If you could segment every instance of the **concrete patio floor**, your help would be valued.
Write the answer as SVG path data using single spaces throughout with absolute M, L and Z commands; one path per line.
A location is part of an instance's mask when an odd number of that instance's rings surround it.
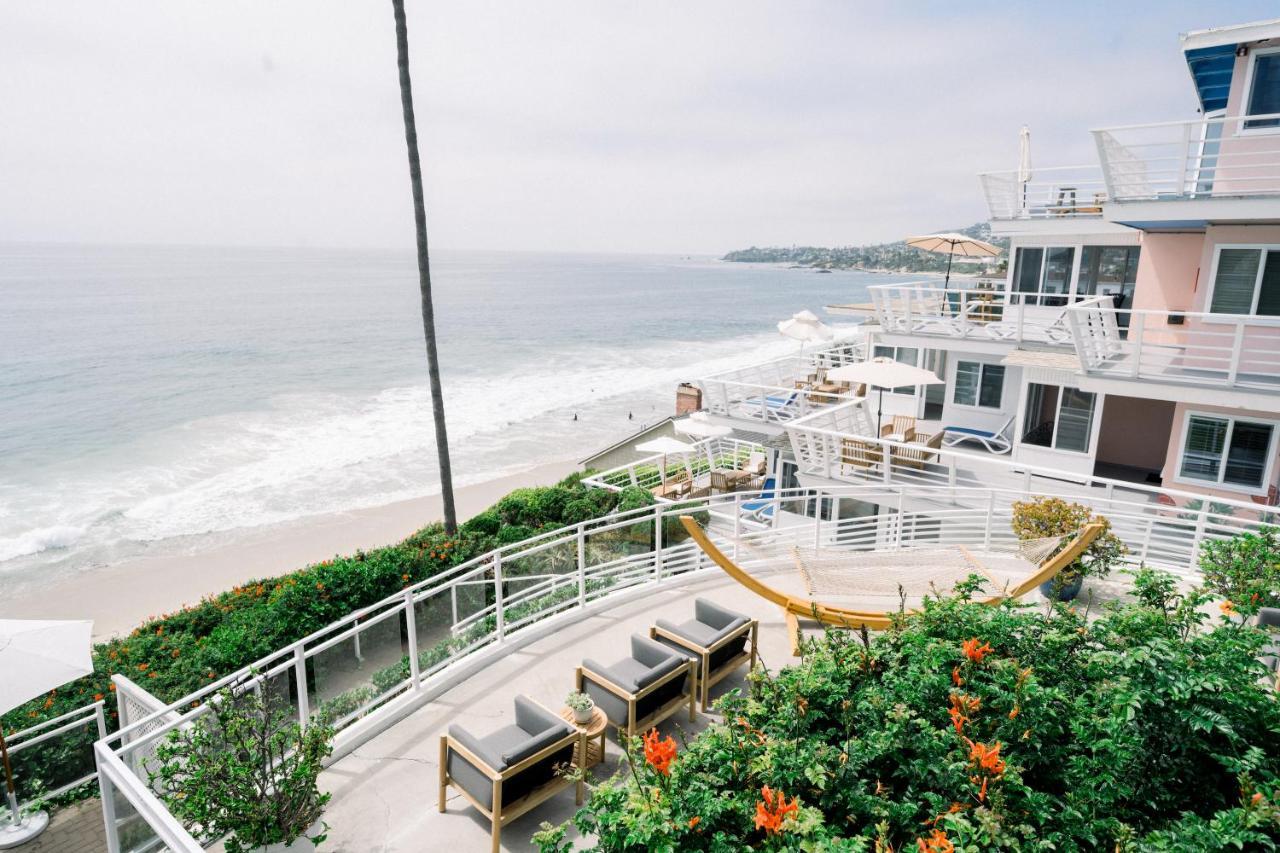
M 701 595 L 759 620 L 761 659 L 772 671 L 793 662 L 781 612 L 728 578 L 720 575 L 661 590 L 585 619 L 512 652 L 335 763 L 321 777 L 322 787 L 334 795 L 325 815 L 331 833 L 323 848 L 340 853 L 370 853 L 374 851 L 488 851 L 490 843 L 490 823 L 451 787 L 447 813 L 437 811 L 439 736 L 456 721 L 480 736 L 512 722 L 514 697 L 522 693 L 557 711 L 572 688 L 574 669 L 586 655 L 608 662 L 624 656 L 631 633 L 645 633 L 658 617 L 680 622 L 692 617 L 694 597 Z M 576 810 L 572 787 L 505 827 L 502 837 L 504 851 L 535 850 L 529 839 L 543 821 L 559 823 L 570 818 Z M 701 715 L 693 725 L 682 712 L 659 726 L 662 734 L 696 733 L 716 715 Z M 621 750 L 610 733 L 606 761 L 591 771 L 597 781 L 617 772 Z M 712 688 L 712 699 L 731 689 L 745 687 L 745 669 Z

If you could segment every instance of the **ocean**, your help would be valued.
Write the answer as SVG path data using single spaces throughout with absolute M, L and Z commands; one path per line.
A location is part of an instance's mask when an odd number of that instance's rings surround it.
M 0 245 L 0 594 L 166 548 L 190 548 L 307 516 L 379 505 L 439 491 L 413 252 L 255 248 L 40 245 Z M 552 461 L 580 458 L 672 413 L 677 382 L 799 350 L 773 326 L 799 309 L 866 299 L 866 286 L 905 277 L 725 263 L 709 257 L 439 251 L 432 260 L 439 340 L 455 485 L 476 483 Z

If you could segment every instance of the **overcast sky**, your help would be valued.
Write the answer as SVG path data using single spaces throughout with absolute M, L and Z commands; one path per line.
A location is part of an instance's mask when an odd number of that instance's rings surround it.
M 609 0 L 408 0 L 411 55 L 432 245 L 439 248 L 715 252 L 751 245 L 860 243 L 971 223 L 986 217 L 976 171 L 1016 167 L 1018 127 L 1030 125 L 1036 166 L 1092 162 L 1090 127 L 1193 118 L 1196 104 L 1178 46 L 1178 32 L 1276 16 L 1273 2 L 880 3 Z M 16 2 L 0 5 L 0 240 L 390 247 L 412 247 L 412 220 L 389 0 L 287 0 Z

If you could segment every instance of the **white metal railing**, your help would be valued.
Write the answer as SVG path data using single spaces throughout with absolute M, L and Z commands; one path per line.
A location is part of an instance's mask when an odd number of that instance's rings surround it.
M 1110 297 L 1097 297 L 1075 304 L 1067 313 L 1073 341 L 1084 373 L 1107 377 L 1270 392 L 1280 391 L 1280 317 L 1268 317 L 1159 310 L 1116 309 Z
M 1100 217 L 1107 195 L 1101 168 L 1095 165 L 1034 168 L 1028 181 L 1020 181 L 1018 171 L 981 172 L 979 176 L 992 220 Z
M 1116 201 L 1198 199 L 1221 197 L 1269 196 L 1280 193 L 1280 126 L 1280 114 L 1220 117 L 1099 129 L 1093 131 L 1109 198 Z
M 878 482 L 890 487 L 907 484 L 959 488 L 995 488 L 1011 492 L 1056 494 L 1103 508 L 1121 498 L 1147 507 L 1147 512 L 1157 515 L 1183 512 L 1177 508 L 1205 500 L 1198 492 L 1159 487 L 1017 462 L 1006 456 L 928 445 L 929 436 L 918 436 L 914 442 L 895 442 L 856 431 L 851 414 L 862 403 L 846 403 L 788 425 L 787 431 L 800 472 L 852 483 Z M 1236 517 L 1254 519 L 1276 517 L 1278 510 L 1244 500 L 1213 499 L 1215 505 L 1228 509 Z
M 1033 495 L 1034 477 L 1012 488 L 969 486 L 943 468 L 941 482 L 871 482 L 841 487 L 710 496 L 685 505 L 661 504 L 558 530 L 488 553 L 354 613 L 247 667 L 132 723 L 95 744 L 110 853 L 166 848 L 191 853 L 202 850 L 197 831 L 175 820 L 149 786 L 146 759 L 160 738 L 206 713 L 210 696 L 224 688 L 271 690 L 288 699 L 303 725 L 321 713 L 338 727 L 335 758 L 351 750 L 481 667 L 569 622 L 633 597 L 714 569 L 677 524 L 680 514 L 701 514 L 713 539 L 744 566 L 765 565 L 778 550 L 753 547 L 809 543 L 859 549 L 906 547 L 920 542 L 965 544 L 1012 538 L 1009 522 L 1013 502 Z M 1181 511 L 1152 504 L 1144 492 L 1125 486 L 1090 496 L 1090 503 L 1109 517 L 1130 548 L 1129 563 L 1155 564 L 1187 577 L 1192 575 L 1202 541 L 1256 528 L 1256 518 L 1233 517 L 1231 501 Z M 877 507 L 872 513 L 840 518 L 842 498 Z M 774 508 L 767 523 L 743 524 L 748 511 L 759 520 L 761 503 Z M 1059 494 L 1059 483 L 1049 483 L 1042 493 Z
M 98 701 L 5 736 L 19 795 L 29 800 L 38 797 L 55 797 L 92 781 L 96 776 L 94 757 L 94 743 L 107 735 L 103 701 Z M 8 811 L 4 800 L 0 798 L 0 826 L 4 825 Z
M 710 473 L 715 470 L 744 470 L 752 455 L 767 460 L 774 452 L 763 445 L 731 437 L 717 437 L 699 441 L 693 444 L 694 449 L 686 454 L 668 454 L 665 458 L 667 480 L 681 472 L 686 473 L 693 488 L 706 495 L 710 489 Z M 661 486 L 664 479 L 664 455 L 653 454 L 608 470 L 596 473 L 582 480 L 587 485 L 616 491 L 631 486 L 652 490 Z
M 735 369 L 695 380 L 702 391 L 704 409 L 715 414 L 769 423 L 780 424 L 809 413 L 815 409 L 838 401 L 843 393 L 834 389 L 821 390 L 821 378 L 828 369 L 865 359 L 865 342 L 857 341 Z
M 934 282 L 924 284 L 876 285 L 868 288 L 877 320 L 884 333 L 889 333 L 987 341 L 1022 346 L 1025 342 L 1067 347 L 1072 341 L 1066 317 L 1068 294 L 1041 292 L 1027 293 L 991 288 L 945 290 Z

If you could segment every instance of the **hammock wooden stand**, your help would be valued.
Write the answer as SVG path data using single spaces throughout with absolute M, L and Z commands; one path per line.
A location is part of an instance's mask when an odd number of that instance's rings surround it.
M 704 530 L 691 516 L 680 516 L 681 523 L 705 554 L 733 579 L 764 599 L 781 607 L 784 612 L 789 632 L 794 640 L 798 632 L 798 618 L 814 619 L 825 624 L 854 629 L 865 627 L 871 630 L 883 630 L 889 626 L 896 612 L 852 609 L 823 603 L 815 599 L 798 597 L 780 591 L 762 582 L 745 571 L 726 555 L 709 539 Z M 1030 575 L 1002 594 L 979 600 L 982 604 L 993 605 L 1010 598 L 1018 598 L 1054 577 L 1061 571 L 1075 562 L 1103 531 L 1103 524 L 1094 522 L 1082 526 L 1069 543 L 1056 554 L 1042 562 Z

